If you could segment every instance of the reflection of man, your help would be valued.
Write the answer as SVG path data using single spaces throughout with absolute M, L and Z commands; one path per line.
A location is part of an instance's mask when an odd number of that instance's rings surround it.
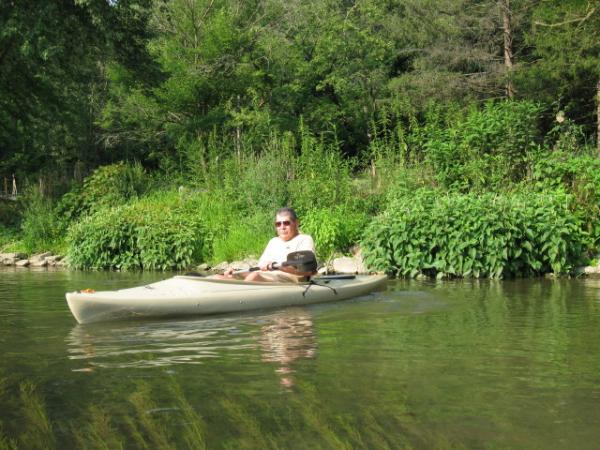
M 261 330 L 260 344 L 263 351 L 263 361 L 279 363 L 279 367 L 275 371 L 281 375 L 281 384 L 285 387 L 292 387 L 295 381 L 291 375 L 294 371 L 291 365 L 295 360 L 302 358 L 315 358 L 317 343 L 314 335 L 311 317 L 305 309 L 289 309 L 275 316 L 273 323 L 263 326 Z

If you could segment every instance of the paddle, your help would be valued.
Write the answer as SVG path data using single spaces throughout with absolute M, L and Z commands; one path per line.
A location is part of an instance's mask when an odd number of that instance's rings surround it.
M 280 267 L 293 266 L 300 272 L 315 272 L 317 268 L 317 263 L 315 254 L 311 251 L 298 251 L 288 253 L 287 260 L 281 263 L 273 263 L 272 266 L 274 270 Z M 250 267 L 252 268 L 235 271 L 232 273 L 236 274 L 256 271 L 260 270 L 260 267 Z

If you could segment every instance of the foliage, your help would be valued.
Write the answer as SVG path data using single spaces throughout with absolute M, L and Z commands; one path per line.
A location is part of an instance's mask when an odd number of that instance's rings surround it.
M 0 252 L 7 251 L 12 248 L 12 244 L 18 239 L 18 231 L 14 228 L 6 226 L 0 223 Z
M 456 117 L 457 110 L 451 109 L 447 112 L 432 110 L 424 126 L 415 129 L 412 133 L 422 133 L 424 137 L 423 148 L 425 155 L 425 161 L 431 165 L 437 179 L 443 186 L 464 191 L 470 189 L 484 190 L 501 188 L 509 182 L 522 180 L 526 174 L 528 154 L 541 140 L 538 124 L 541 110 L 539 105 L 529 102 L 506 101 L 497 103 L 487 103 L 482 110 L 472 108 L 462 117 Z
M 15 172 L 17 179 L 33 178 L 39 173 L 49 172 L 58 177 L 72 176 L 75 166 L 92 167 L 109 159 L 114 160 L 114 155 L 107 155 L 106 148 L 99 145 L 98 130 L 94 123 L 103 105 L 106 87 L 104 70 L 106 61 L 117 60 L 129 67 L 137 67 L 140 74 L 152 73 L 143 40 L 148 38 L 144 23 L 147 17 L 145 10 L 150 0 L 121 0 L 117 2 L 101 2 L 86 0 L 59 2 L 33 1 L 4 3 L 0 12 L 0 62 L 3 68 L 0 79 L 0 174 L 7 176 Z
M 214 238 L 211 258 L 213 262 L 231 261 L 246 257 L 258 258 L 262 253 L 268 240 L 274 236 L 273 227 L 272 223 L 273 219 L 271 211 L 259 211 L 250 216 L 234 215 L 230 217 L 232 221 L 226 232 Z
M 407 197 L 420 188 L 438 188 L 452 192 L 511 192 L 521 183 L 532 183 L 539 192 L 563 190 L 574 196 L 568 207 L 596 243 L 600 240 L 597 162 L 580 149 L 592 145 L 597 128 L 596 92 L 600 75 L 599 52 L 600 9 L 589 1 L 547 2 L 480 0 L 409 0 L 345 2 L 326 1 L 144 0 L 46 2 L 34 0 L 32 4 L 14 2 L 0 11 L 0 175 L 30 181 L 50 173 L 58 186 L 78 184 L 54 206 L 53 199 L 31 198 L 22 218 L 0 207 L 0 222 L 12 228 L 21 225 L 21 235 L 1 238 L 34 250 L 60 245 L 65 228 L 78 220 L 105 226 L 142 243 L 192 239 L 192 231 L 166 231 L 167 222 L 176 227 L 178 217 L 153 213 L 165 204 L 168 211 L 180 200 L 196 206 L 203 225 L 202 258 L 226 259 L 259 253 L 260 241 L 272 235 L 270 214 L 282 205 L 295 206 L 309 231 L 317 237 L 320 254 L 349 248 L 369 215 L 375 215 L 391 200 Z M 141 249 L 122 245 L 133 256 L 117 264 L 131 267 L 177 264 L 192 257 L 170 254 L 164 247 L 142 261 Z M 514 66 L 503 64 L 504 18 L 510 19 Z M 151 180 L 160 179 L 163 190 L 185 185 L 189 196 L 152 194 L 145 207 L 142 199 L 156 188 Z M 140 207 L 156 227 L 146 229 L 132 211 Z M 507 80 L 514 82 L 515 100 L 503 101 Z M 112 209 L 120 206 L 128 220 L 123 222 Z M 100 218 L 102 211 L 114 219 L 114 224 Z M 82 261 L 89 265 L 94 258 L 90 252 Z M 100 265 L 115 266 L 110 257 Z M 186 205 L 185 220 L 193 220 Z M 81 185 L 82 174 L 93 172 Z
M 324 259 L 328 259 L 336 251 L 346 252 L 358 241 L 364 228 L 368 224 L 368 219 L 364 212 L 360 210 L 353 210 L 341 205 L 336 207 L 324 209 L 310 209 L 302 219 L 301 223 L 302 231 L 312 236 L 315 241 L 318 256 Z
M 568 209 L 573 197 L 558 191 L 546 194 L 520 193 L 500 195 L 494 194 L 445 194 L 439 191 L 424 189 L 411 195 L 398 198 L 369 227 L 363 240 L 365 262 L 372 268 L 403 276 L 415 276 L 421 273 L 438 277 L 492 277 L 523 276 L 548 273 L 566 273 L 572 271 L 586 247 L 587 238 L 576 215 Z
M 32 253 L 38 251 L 59 250 L 63 250 L 63 237 L 65 229 L 59 220 L 54 208 L 53 202 L 49 199 L 43 197 L 39 190 L 35 189 L 31 189 L 27 194 L 24 200 L 23 218 L 21 224 L 21 250 L 27 253 Z
M 60 215 L 67 220 L 73 220 L 84 213 L 92 213 L 110 206 L 122 204 L 131 199 L 135 199 L 146 191 L 150 185 L 150 181 L 143 168 L 139 163 L 128 164 L 123 162 L 99 167 L 90 176 L 85 179 L 81 188 L 76 188 L 64 195 L 57 206 Z
M 598 81 L 600 77 L 600 42 L 597 38 L 600 28 L 600 11 L 596 2 L 576 0 L 560 2 L 540 2 L 531 10 L 533 26 L 525 30 L 526 43 L 529 48 L 531 64 L 524 65 L 516 74 L 519 89 L 523 98 L 533 98 L 553 106 L 554 112 L 563 111 L 567 118 L 574 120 L 590 134 L 597 130 L 598 119 L 596 114 Z
M 585 230 L 590 234 L 594 244 L 600 242 L 600 226 L 598 219 L 600 212 L 600 161 L 596 156 L 593 149 L 574 153 L 557 148 L 553 151 L 539 152 L 533 155 L 532 164 L 531 182 L 536 189 L 542 192 L 552 189 L 562 189 L 572 194 L 574 200 L 571 204 L 572 209 L 580 216 Z
M 76 268 L 157 269 L 163 270 L 186 268 L 193 262 L 204 260 L 205 251 L 206 232 L 199 215 L 176 197 L 170 195 L 160 198 L 135 202 L 124 206 L 108 207 L 83 218 L 69 229 L 69 260 L 71 265 Z
M 13 227 L 17 226 L 21 219 L 21 209 L 19 203 L 9 200 L 4 200 L 0 199 L 0 225 L 8 227 Z
M 288 184 L 290 203 L 301 215 L 312 209 L 327 208 L 342 204 L 351 197 L 351 173 L 353 161 L 342 157 L 338 142 L 327 143 L 322 136 L 320 140 L 307 130 L 303 129 L 301 134 L 300 153 L 294 162 L 293 178 Z

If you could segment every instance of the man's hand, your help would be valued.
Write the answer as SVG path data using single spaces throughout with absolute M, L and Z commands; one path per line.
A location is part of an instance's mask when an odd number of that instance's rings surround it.
M 261 267 L 260 268 L 261 271 L 270 271 L 274 270 L 273 266 L 274 262 L 268 262 L 267 264 Z

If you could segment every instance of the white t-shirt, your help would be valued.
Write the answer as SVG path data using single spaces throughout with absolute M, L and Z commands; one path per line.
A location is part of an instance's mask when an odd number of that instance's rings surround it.
M 274 262 L 281 263 L 287 260 L 287 255 L 292 252 L 298 251 L 309 250 L 315 253 L 315 247 L 314 242 L 311 236 L 304 234 L 299 234 L 288 241 L 284 241 L 278 236 L 271 239 L 260 258 L 258 264 L 261 268 L 270 262 Z

